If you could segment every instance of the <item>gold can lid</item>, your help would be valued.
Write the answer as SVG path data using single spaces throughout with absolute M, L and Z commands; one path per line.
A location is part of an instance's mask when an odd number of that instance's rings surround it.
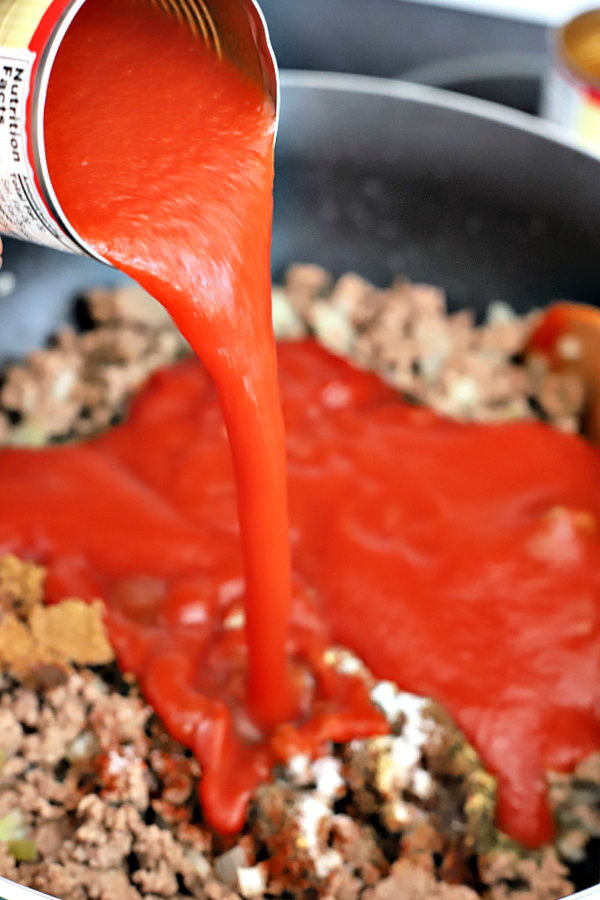
M 569 21 L 556 31 L 555 45 L 558 56 L 562 63 L 578 78 L 600 91 L 600 8 L 595 8 L 582 13 Z

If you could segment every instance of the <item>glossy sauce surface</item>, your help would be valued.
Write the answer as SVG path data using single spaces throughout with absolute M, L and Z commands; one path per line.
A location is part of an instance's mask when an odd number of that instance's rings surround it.
M 327 740 L 386 731 L 384 718 L 370 705 L 365 687 L 355 678 L 317 677 L 323 652 L 294 646 L 290 633 L 291 578 L 284 428 L 278 394 L 275 349 L 271 320 L 270 248 L 275 110 L 264 89 L 146 0 L 87 0 L 60 45 L 50 79 L 45 116 L 48 165 L 56 195 L 72 226 L 100 255 L 137 280 L 164 305 L 207 368 L 216 384 L 231 449 L 237 489 L 232 498 L 235 538 L 244 551 L 235 576 L 244 579 L 245 640 L 236 635 L 198 641 L 192 617 L 167 654 L 151 663 L 135 631 L 124 641 L 114 618 L 110 633 L 119 646 L 123 665 L 139 674 L 142 655 L 145 691 L 175 736 L 192 748 L 204 766 L 201 788 L 206 815 L 215 827 L 226 832 L 242 826 L 249 791 L 268 775 L 274 759 L 293 752 L 292 722 L 302 727 L 301 747 L 315 751 Z M 216 550 L 211 541 L 183 543 L 172 560 L 138 507 L 144 500 L 134 493 L 116 506 L 130 527 L 119 538 L 120 559 L 129 559 L 136 533 L 145 533 L 149 581 L 112 592 L 113 605 L 146 605 L 144 590 L 153 597 L 154 556 L 164 557 L 163 570 L 176 571 L 184 558 L 197 569 Z M 81 502 L 90 494 L 103 506 L 96 527 L 111 529 L 113 496 L 102 488 L 102 465 L 98 462 Z M 203 581 L 195 577 L 189 585 L 177 588 L 179 603 L 204 595 Z M 187 489 L 206 475 L 201 453 Z M 166 427 L 154 439 L 167 449 L 176 436 Z M 144 442 L 136 447 L 142 466 L 153 450 Z
M 145 692 L 174 735 L 195 748 L 204 738 L 199 716 L 209 702 L 222 728 L 210 739 L 226 747 L 204 755 L 203 797 L 219 824 L 225 800 L 239 812 L 229 778 L 244 779 L 245 789 L 267 774 L 271 761 L 313 744 L 326 712 L 349 703 L 354 717 L 332 717 L 339 737 L 376 727 L 365 698 L 351 681 L 338 683 L 321 658 L 330 637 L 354 649 L 379 676 L 442 701 L 499 778 L 500 824 L 530 845 L 548 839 L 552 830 L 545 800 L 544 770 L 567 767 L 600 745 L 600 452 L 583 441 L 531 423 L 492 427 L 457 425 L 402 402 L 374 376 L 359 372 L 310 343 L 282 344 L 279 354 L 281 391 L 288 438 L 291 530 L 296 590 L 290 643 L 321 679 L 312 719 L 274 730 L 269 741 L 249 750 L 231 730 L 222 700 L 240 708 L 246 653 L 240 615 L 243 604 L 243 562 L 239 543 L 233 466 L 216 390 L 202 366 L 194 360 L 156 375 L 134 404 L 126 424 L 86 445 L 35 451 L 5 450 L 0 456 L 0 547 L 40 558 L 50 567 L 48 589 L 56 600 L 67 594 L 107 598 L 110 632 L 123 665 L 137 673 Z
M 456 426 L 403 404 L 374 377 L 355 371 L 309 343 L 280 350 L 281 388 L 288 438 L 291 525 L 288 529 L 285 495 L 285 459 L 269 308 L 269 245 L 272 169 L 273 109 L 256 86 L 158 19 L 146 0 L 105 0 L 85 4 L 59 54 L 50 85 L 46 121 L 49 164 L 57 194 L 72 224 L 100 253 L 142 283 L 166 306 L 207 367 L 193 361 L 154 378 L 121 428 L 84 446 L 36 451 L 4 451 L 0 457 L 0 547 L 33 556 L 49 565 L 49 594 L 106 598 L 110 633 L 123 666 L 133 671 L 172 734 L 192 748 L 204 765 L 201 788 L 206 814 L 224 832 L 241 826 L 249 793 L 278 758 L 386 728 L 357 679 L 335 675 L 322 656 L 332 638 L 352 647 L 379 675 L 444 703 L 500 779 L 500 823 L 530 845 L 551 836 L 543 773 L 548 766 L 568 767 L 600 743 L 599 703 L 600 663 L 599 559 L 600 461 L 596 449 L 535 424 L 492 428 Z M 290 605 L 289 536 L 294 560 L 294 602 Z
M 72 225 L 101 256 L 135 278 L 164 304 L 217 383 L 234 456 L 238 485 L 248 593 L 248 635 L 251 645 L 250 696 L 256 718 L 267 727 L 296 712 L 284 651 L 289 616 L 290 574 L 284 443 L 270 315 L 270 249 L 275 111 L 264 91 L 167 16 L 143 0 L 88 0 L 68 31 L 51 73 L 45 118 L 48 164 L 55 191 Z

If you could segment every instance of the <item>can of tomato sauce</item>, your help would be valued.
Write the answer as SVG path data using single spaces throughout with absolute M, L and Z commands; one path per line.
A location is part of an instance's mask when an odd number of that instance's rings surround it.
M 96 256 L 72 227 L 62 212 L 51 183 L 46 160 L 44 137 L 44 109 L 50 74 L 59 46 L 77 13 L 87 0 L 0 0 L 0 232 L 65 251 Z M 278 103 L 278 75 L 265 21 L 256 0 L 204 0 L 200 3 L 189 0 L 146 0 L 165 14 L 178 16 L 182 27 L 188 27 L 195 39 L 210 41 L 215 50 L 228 55 L 247 74 L 260 82 Z
M 600 8 L 586 11 L 550 32 L 550 60 L 543 91 L 541 112 L 544 117 L 565 128 L 589 150 L 600 154 Z

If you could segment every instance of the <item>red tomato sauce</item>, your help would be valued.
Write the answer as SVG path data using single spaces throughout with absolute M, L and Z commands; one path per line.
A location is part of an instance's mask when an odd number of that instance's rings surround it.
M 244 553 L 237 577 L 244 577 L 245 643 L 235 635 L 198 639 L 191 621 L 166 653 L 155 658 L 136 633 L 120 630 L 115 618 L 108 620 L 124 666 L 144 675 L 144 689 L 175 736 L 192 748 L 203 764 L 202 793 L 206 815 L 223 832 L 242 827 L 248 793 L 267 775 L 275 760 L 294 752 L 295 745 L 312 750 L 325 742 L 388 730 L 357 678 L 338 679 L 323 670 L 321 644 L 290 648 L 291 572 L 284 435 L 271 318 L 270 248 L 275 110 L 263 88 L 146 0 L 88 0 L 76 17 L 59 50 L 50 78 L 45 116 L 48 167 L 56 194 L 72 226 L 101 256 L 132 276 L 162 302 L 204 363 L 216 385 L 230 443 L 237 486 L 237 512 L 232 526 Z M 147 537 L 147 572 L 154 573 L 153 555 L 164 556 L 167 570 L 175 572 L 184 557 L 198 566 L 216 548 L 184 540 L 176 559 L 169 560 L 158 529 Z M 112 592 L 113 606 L 144 605 L 144 588 L 151 598 L 156 588 L 151 580 Z M 133 495 L 128 504 L 129 531 L 121 531 L 118 553 L 127 559 L 143 512 Z M 178 586 L 175 607 L 204 592 L 203 581 L 195 576 L 187 587 Z M 117 501 L 93 479 L 94 487 L 85 493 L 102 493 L 102 507 Z M 200 455 L 194 479 L 204 480 L 204 464 Z M 176 437 L 165 430 L 157 440 L 166 446 Z M 141 458 L 150 458 L 150 447 L 138 446 Z M 286 722 L 296 722 L 303 736 L 297 735 Z M 131 575 L 137 575 L 140 566 L 131 559 Z M 124 577 L 128 566 L 113 573 Z M 75 500 L 70 513 L 77 521 Z
M 280 346 L 280 381 L 287 436 L 291 529 L 295 580 L 290 655 L 309 662 L 319 682 L 311 716 L 278 728 L 264 741 L 244 714 L 246 649 L 243 629 L 233 626 L 244 604 L 243 572 L 232 460 L 216 389 L 201 365 L 194 360 L 155 375 L 132 407 L 126 424 L 84 445 L 40 450 L 4 450 L 0 456 L 0 547 L 43 560 L 49 566 L 48 589 L 53 599 L 73 594 L 107 599 L 109 631 L 123 665 L 138 675 L 145 693 L 174 735 L 200 753 L 204 765 L 203 798 L 218 827 L 240 825 L 243 797 L 276 759 L 318 745 L 320 736 L 343 737 L 378 727 L 356 682 L 335 678 L 321 657 L 331 638 L 351 647 L 382 677 L 443 702 L 499 779 L 500 823 L 530 845 L 550 837 L 551 827 L 545 801 L 544 770 L 567 767 L 600 745 L 599 685 L 600 637 L 600 452 L 581 440 L 532 423 L 503 426 L 465 426 L 442 420 L 430 411 L 406 405 L 374 376 L 357 371 L 309 342 Z M 224 701 L 235 711 L 236 729 Z
M 276 760 L 386 728 L 358 679 L 334 673 L 323 658 L 331 639 L 352 647 L 378 675 L 443 702 L 499 779 L 499 822 L 516 837 L 534 846 L 553 834 L 545 797 L 544 770 L 569 767 L 600 744 L 600 540 L 600 454 L 582 441 L 533 424 L 498 427 L 462 427 L 403 404 L 389 388 L 307 342 L 280 348 L 280 386 L 287 436 L 290 521 L 288 525 L 283 424 L 277 391 L 275 351 L 270 322 L 269 254 L 274 113 L 261 90 L 226 61 L 217 60 L 142 0 L 87 0 L 59 53 L 50 83 L 46 120 L 48 160 L 57 195 L 71 223 L 99 253 L 143 284 L 165 305 L 206 366 L 194 361 L 155 376 L 135 403 L 126 424 L 84 445 L 35 451 L 5 450 L 0 456 L 0 547 L 46 563 L 50 600 L 69 594 L 106 599 L 109 632 L 123 668 L 133 671 L 172 734 L 195 751 L 203 766 L 201 789 L 205 812 L 215 827 L 228 832 L 241 826 L 248 796 Z
M 270 275 L 269 266 L 275 112 L 263 89 L 215 54 L 147 0 L 89 0 L 76 17 L 59 50 L 50 80 L 45 118 L 48 165 L 55 191 L 72 225 L 101 256 L 135 278 L 165 305 L 218 384 L 236 467 L 242 537 L 246 550 L 250 697 L 255 717 L 268 727 L 296 711 L 284 653 L 291 596 L 283 425 L 278 401 L 274 344 L 270 319 Z

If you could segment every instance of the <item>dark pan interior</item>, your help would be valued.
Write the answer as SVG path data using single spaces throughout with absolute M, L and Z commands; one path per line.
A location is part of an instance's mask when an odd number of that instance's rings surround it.
M 291 73 L 285 77 L 278 154 L 273 261 L 275 275 L 293 258 L 329 265 L 337 274 L 351 268 L 383 285 L 398 274 L 444 286 L 453 304 L 482 308 L 492 299 L 503 298 L 522 310 L 563 296 L 592 303 L 600 301 L 600 161 L 548 136 L 554 132 L 533 118 L 478 101 L 415 85 L 349 76 L 326 76 Z
M 273 257 L 273 276 L 278 277 L 293 260 L 322 263 L 338 274 L 351 268 L 382 285 L 398 274 L 444 286 L 453 306 L 470 305 L 481 311 L 490 300 L 503 298 L 523 310 L 561 297 L 600 303 L 600 162 L 551 137 L 544 125 L 485 103 L 418 86 L 354 76 L 287 73 L 282 76 L 282 106 L 277 152 Z M 71 317 L 74 301 L 87 288 L 123 280 L 116 272 L 94 261 L 7 239 L 0 282 L 0 359 L 15 357 L 42 343 L 57 326 Z M 16 276 L 16 287 L 11 292 L 8 274 Z

